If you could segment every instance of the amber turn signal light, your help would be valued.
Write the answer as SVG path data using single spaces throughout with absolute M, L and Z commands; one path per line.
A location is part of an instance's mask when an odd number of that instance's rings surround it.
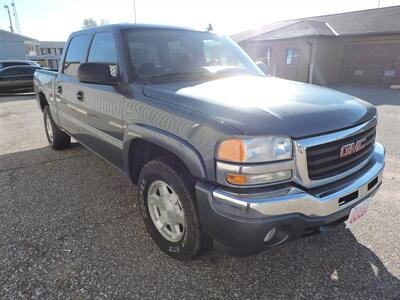
M 226 174 L 226 181 L 231 184 L 238 185 L 243 185 L 247 183 L 247 177 L 245 175 L 235 174 Z
M 246 155 L 245 146 L 243 141 L 239 139 L 228 139 L 221 142 L 221 143 L 218 148 L 217 155 L 217 159 L 224 161 L 239 162 L 244 162 L 245 160 Z

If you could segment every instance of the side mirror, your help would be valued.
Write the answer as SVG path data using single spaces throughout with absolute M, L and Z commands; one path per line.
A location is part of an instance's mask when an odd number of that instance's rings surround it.
M 266 75 L 268 70 L 267 71 L 267 67 L 265 63 L 261 61 L 257 61 L 259 62 L 256 62 L 256 64 L 261 71 Z
M 109 85 L 117 85 L 118 81 L 110 74 L 110 65 L 106 63 L 82 63 L 78 68 L 78 77 L 79 81 L 86 83 L 104 84 Z

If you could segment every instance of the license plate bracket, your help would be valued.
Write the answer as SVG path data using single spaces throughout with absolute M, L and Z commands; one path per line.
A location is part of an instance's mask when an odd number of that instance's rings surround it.
M 350 212 L 349 217 L 345 222 L 346 226 L 346 228 L 349 228 L 356 223 L 362 218 L 366 215 L 371 199 L 368 199 L 364 201 L 352 208 Z

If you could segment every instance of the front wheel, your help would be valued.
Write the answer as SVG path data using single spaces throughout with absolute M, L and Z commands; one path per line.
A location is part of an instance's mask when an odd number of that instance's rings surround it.
M 211 246 L 211 241 L 208 237 L 204 235 L 201 229 L 194 192 L 194 182 L 191 176 L 184 166 L 173 157 L 163 157 L 146 164 L 141 171 L 138 182 L 139 190 L 139 204 L 143 220 L 149 233 L 160 249 L 170 256 L 176 259 L 183 260 L 190 259 Z
M 45 106 L 43 110 L 43 116 L 46 135 L 48 141 L 50 145 L 53 149 L 58 150 L 66 148 L 70 146 L 70 142 L 71 140 L 70 136 L 61 130 L 60 129 L 54 122 L 52 118 L 49 106 Z

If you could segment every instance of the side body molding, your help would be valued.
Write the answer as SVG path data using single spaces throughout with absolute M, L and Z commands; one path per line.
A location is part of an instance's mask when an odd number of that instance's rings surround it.
M 182 160 L 193 176 L 197 178 L 206 178 L 206 171 L 203 160 L 199 152 L 191 145 L 181 138 L 161 129 L 144 124 L 135 123 L 127 126 L 125 133 L 123 150 L 124 160 L 124 169 L 130 176 L 129 163 L 130 146 L 133 141 L 138 138 L 142 139 L 155 144 L 173 153 Z

